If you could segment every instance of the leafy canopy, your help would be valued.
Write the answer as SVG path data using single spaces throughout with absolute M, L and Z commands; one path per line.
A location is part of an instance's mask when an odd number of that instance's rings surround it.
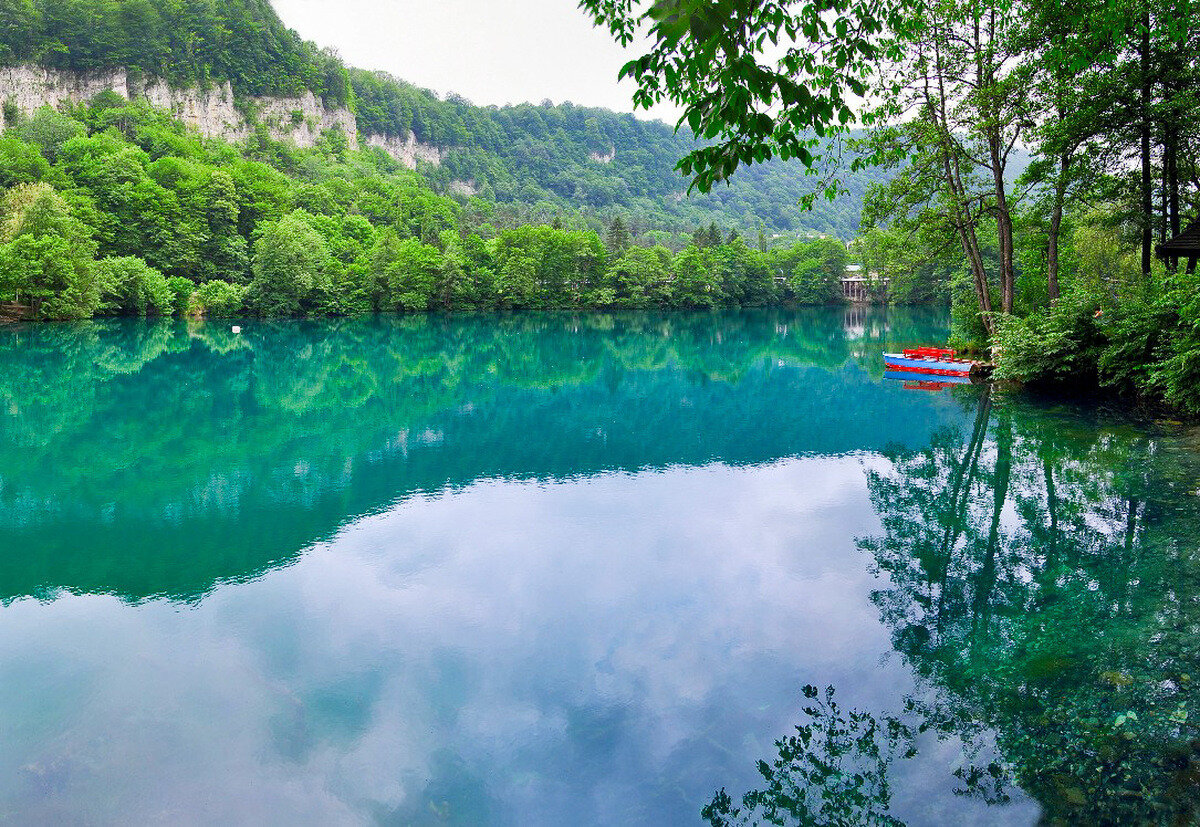
M 817 0 L 800 4 L 778 0 L 581 0 L 580 5 L 623 46 L 643 36 L 651 41 L 650 51 L 622 67 L 621 76 L 636 80 L 635 105 L 646 108 L 667 100 L 683 109 L 677 128 L 686 123 L 697 136 L 714 143 L 694 149 L 677 164 L 681 172 L 692 177 L 693 187 L 707 193 L 715 182 L 727 180 L 739 166 L 794 157 L 813 168 L 815 139 L 843 132 L 857 119 L 851 104 L 868 93 L 868 78 L 881 60 L 897 58 L 898 41 L 884 35 L 907 29 L 906 0 Z M 832 196 L 837 189 L 830 184 L 827 194 Z

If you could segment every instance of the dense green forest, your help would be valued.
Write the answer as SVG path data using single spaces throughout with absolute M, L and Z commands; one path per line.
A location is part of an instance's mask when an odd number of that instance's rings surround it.
M 171 0 L 162 4 L 141 0 L 25 0 L 0 6 L 0 64 L 33 64 L 82 72 L 126 67 L 138 78 L 162 77 L 179 86 L 228 81 L 239 98 L 254 95 L 296 95 L 308 89 L 330 105 L 354 109 L 361 134 L 415 139 L 443 150 L 443 163 L 423 169 L 439 192 L 448 192 L 450 181 L 467 182 L 483 198 L 500 204 L 522 221 L 550 221 L 559 212 L 585 212 L 609 221 L 621 214 L 635 237 L 674 246 L 697 226 L 714 222 L 746 232 L 795 235 L 801 230 L 852 238 L 857 228 L 862 197 L 879 172 L 866 170 L 845 178 L 843 198 L 819 201 L 810 213 L 798 204 L 815 185 L 801 164 L 769 163 L 713 192 L 682 198 L 689 184 L 673 167 L 696 143 L 690 132 L 601 109 L 548 104 L 481 108 L 453 95 L 445 99 L 383 74 L 346 67 L 334 53 L 303 40 L 281 22 L 267 0 Z
M 562 210 L 582 210 L 610 218 L 626 214 L 636 233 L 669 245 L 677 233 L 713 220 L 749 233 L 761 228 L 766 232 L 792 235 L 801 230 L 851 239 L 857 231 L 862 202 L 869 185 L 885 179 L 886 173 L 874 168 L 844 177 L 841 196 L 835 200 L 816 200 L 808 211 L 800 203 L 818 184 L 802 165 L 776 161 L 758 166 L 707 193 L 687 193 L 688 183 L 674 167 L 696 144 L 685 126 L 679 133 L 659 121 L 647 121 L 601 109 L 544 103 L 481 108 L 453 96 L 445 100 L 386 76 L 356 70 L 351 72 L 360 129 L 366 134 L 415 135 L 418 140 L 445 148 L 440 166 L 421 169 L 443 192 L 452 180 L 470 182 L 482 197 L 503 204 L 528 205 L 526 215 L 543 220 Z
M 546 224 L 512 224 L 481 198 L 464 203 L 435 192 L 421 175 L 406 170 L 380 149 L 349 151 L 342 133 L 329 132 L 317 148 L 303 149 L 269 139 L 262 130 L 244 146 L 202 139 L 160 110 L 107 93 L 69 113 L 44 109 L 11 125 L 0 142 L 0 183 L 4 188 L 0 229 L 0 293 L 11 314 L 50 318 L 80 318 L 106 314 L 305 315 L 427 310 L 756 306 L 782 302 L 815 303 L 837 300 L 847 252 L 842 242 L 827 237 L 769 249 L 710 224 L 696 230 L 682 250 L 634 245 L 628 227 L 617 217 L 606 226 L 575 214 Z
M 710 143 L 692 150 L 680 165 L 702 189 L 743 174 L 737 170 L 774 158 L 796 158 L 816 170 L 825 166 L 810 134 L 845 134 L 856 125 L 869 128 L 856 148 L 862 159 L 894 173 L 867 195 L 859 250 L 870 271 L 892 277 L 894 286 L 923 291 L 936 282 L 953 292 L 954 344 L 992 353 L 999 377 L 1103 388 L 1200 415 L 1200 279 L 1196 258 L 1155 257 L 1155 250 L 1200 215 L 1200 30 L 1195 2 L 992 0 L 846 2 L 831 10 L 817 4 L 724 0 L 717 15 L 706 0 L 677 0 L 667 18 L 646 4 L 583 0 L 582 5 L 623 44 L 646 43 L 649 49 L 623 69 L 639 84 L 634 100 L 645 107 L 669 99 Z M 1028 169 L 1016 174 L 1022 145 L 1030 150 Z

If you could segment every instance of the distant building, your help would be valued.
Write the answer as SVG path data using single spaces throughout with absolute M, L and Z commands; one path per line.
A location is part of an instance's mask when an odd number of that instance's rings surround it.
M 869 277 L 861 264 L 847 264 L 841 283 L 844 298 L 851 302 L 860 303 L 870 302 L 875 300 L 886 301 L 888 285 L 890 280 L 886 278 L 874 279 Z

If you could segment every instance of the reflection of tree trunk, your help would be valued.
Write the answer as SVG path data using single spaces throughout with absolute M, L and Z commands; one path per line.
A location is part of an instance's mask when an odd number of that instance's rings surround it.
M 1139 506 L 1138 500 L 1134 499 L 1129 499 L 1128 504 L 1124 547 L 1127 557 L 1132 551 L 1137 529 L 1137 514 Z
M 942 563 L 938 576 L 939 594 L 937 614 L 937 630 L 941 632 L 945 600 L 945 586 L 954 549 L 964 526 L 970 491 L 988 428 L 992 403 L 990 383 L 983 389 L 977 409 L 972 436 L 952 476 L 950 507 L 941 546 L 941 556 Z
M 1138 526 L 1138 513 L 1140 504 L 1138 500 L 1130 498 L 1127 505 L 1127 510 L 1124 543 L 1122 579 L 1120 584 L 1122 593 L 1123 591 L 1127 597 L 1130 590 L 1130 570 L 1133 564 L 1133 556 Z
M 1012 434 L 1011 421 L 1008 416 L 1002 416 L 996 435 L 997 456 L 993 482 L 994 490 L 994 504 L 984 563 L 976 579 L 972 623 L 972 641 L 976 640 L 980 632 L 986 636 L 990 618 L 990 599 L 997 577 L 997 557 L 999 549 L 999 530 L 1002 513 L 1006 501 L 1011 476 L 1012 458 Z
M 1051 568 L 1057 561 L 1058 517 L 1058 500 L 1053 475 L 1053 470 L 1048 456 L 1043 456 L 1043 463 L 1044 476 L 1047 494 L 1047 503 L 1050 520 L 1049 533 L 1049 540 L 1046 558 L 1047 562 L 1047 568 Z

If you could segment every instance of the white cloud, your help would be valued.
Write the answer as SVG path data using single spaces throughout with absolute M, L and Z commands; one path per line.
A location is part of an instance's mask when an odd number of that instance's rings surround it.
M 590 19 L 569 0 L 436 0 L 271 0 L 283 22 L 322 47 L 334 47 L 350 65 L 385 70 L 402 79 L 444 95 L 453 91 L 480 105 L 554 101 L 632 112 L 633 83 L 616 81 L 620 67 L 639 52 L 622 50 L 604 30 L 593 27 Z M 677 116 L 673 108 L 663 105 L 650 112 L 638 110 L 637 117 L 662 119 L 673 125 Z

